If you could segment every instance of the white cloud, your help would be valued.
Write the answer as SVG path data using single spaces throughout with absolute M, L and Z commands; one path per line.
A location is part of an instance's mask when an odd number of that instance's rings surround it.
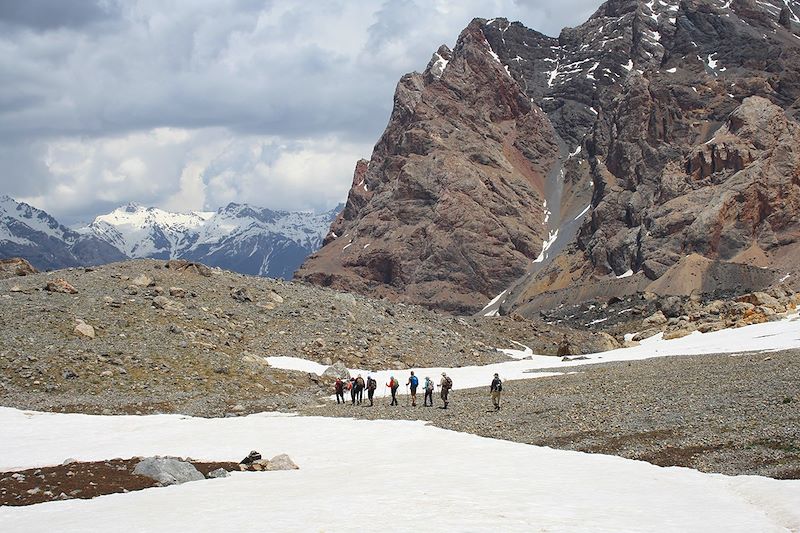
M 175 209 L 215 208 L 228 200 L 278 208 L 328 207 L 344 199 L 356 159 L 368 156 L 389 117 L 395 83 L 406 71 L 421 70 L 440 43 L 451 45 L 472 17 L 504 16 L 554 35 L 562 25 L 579 23 L 599 5 L 600 0 L 402 0 L 365 2 L 353 0 L 260 2 L 244 0 L 180 2 L 106 0 L 66 14 L 39 1 L 11 17 L 0 8 L 0 169 L 0 189 L 60 216 L 85 218 L 130 200 Z
M 333 136 L 286 141 L 279 137 L 235 134 L 223 128 L 211 128 L 192 130 L 173 128 L 157 128 L 150 131 L 97 139 L 64 139 L 48 142 L 45 162 L 55 187 L 44 194 L 23 199 L 48 211 L 74 213 L 84 212 L 98 202 L 112 206 L 134 200 L 140 203 L 180 211 L 215 209 L 229 202 L 242 202 L 293 210 L 324 209 L 346 198 L 355 160 L 369 154 L 370 145 L 345 142 Z

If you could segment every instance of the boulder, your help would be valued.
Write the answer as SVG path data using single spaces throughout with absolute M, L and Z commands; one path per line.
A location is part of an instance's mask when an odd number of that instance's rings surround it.
M 683 313 L 683 303 L 681 298 L 677 296 L 666 296 L 658 301 L 657 305 L 664 316 L 669 318 L 681 316 Z
M 779 301 L 774 297 L 764 292 L 753 292 L 753 293 L 742 295 L 735 300 L 739 302 L 749 303 L 755 306 L 762 306 L 774 309 L 782 307 Z
M 149 286 L 154 283 L 153 278 L 150 277 L 144 274 L 141 274 L 132 280 L 131 284 L 140 287 L 145 287 Z
M 182 273 L 186 273 L 200 275 L 206 277 L 212 277 L 212 272 L 210 268 L 200 263 L 191 262 L 184 260 L 170 260 L 165 265 L 166 268 Z
M 250 302 L 255 301 L 249 289 L 247 288 L 233 288 L 230 292 L 230 296 L 235 300 L 242 302 Z
M 209 472 L 207 477 L 210 479 L 218 478 L 222 478 L 229 477 L 230 475 L 228 471 L 227 471 L 223 468 L 218 468 Z
M 61 278 L 57 278 L 53 280 L 50 280 L 46 283 L 45 290 L 51 292 L 57 293 L 72 294 L 77 294 L 78 290 L 65 280 Z
M 164 486 L 206 479 L 191 463 L 170 457 L 156 457 L 147 457 L 139 462 L 134 469 L 133 473 L 153 479 L 163 486 Z
M 175 302 L 164 296 L 158 296 L 153 299 L 152 303 L 153 307 L 167 311 L 181 311 L 184 307 L 182 304 Z
M 183 288 L 179 287 L 171 287 L 170 286 L 169 291 L 170 296 L 177 298 L 185 298 L 187 295 L 187 290 Z
M 334 296 L 334 300 L 341 302 L 347 305 L 351 305 L 351 306 L 356 304 L 356 300 L 354 295 L 350 293 L 336 293 Z
M 87 338 L 94 339 L 96 335 L 93 326 L 87 324 L 82 320 L 78 320 L 76 325 L 74 329 L 74 333 Z
M 270 297 L 275 303 L 279 304 L 284 302 L 284 298 L 278 294 L 273 291 L 269 294 Z
M 0 279 L 4 279 L 19 276 L 23 276 L 38 273 L 38 272 L 27 260 L 17 257 L 6 259 L 0 259 Z
M 240 464 L 248 465 L 254 462 L 263 459 L 260 453 L 254 450 L 252 450 L 244 459 L 240 461 Z
M 330 366 L 323 372 L 322 377 L 325 378 L 330 378 L 334 379 L 339 378 L 343 380 L 349 380 L 351 376 L 349 371 L 343 362 L 338 361 L 331 366 Z
M 663 312 L 659 310 L 659 311 L 648 317 L 643 320 L 643 325 L 647 327 L 661 325 L 667 323 L 667 319 Z
M 270 471 L 293 470 L 299 469 L 299 467 L 292 461 L 288 455 L 284 454 L 281 454 L 276 456 L 269 460 L 264 470 Z

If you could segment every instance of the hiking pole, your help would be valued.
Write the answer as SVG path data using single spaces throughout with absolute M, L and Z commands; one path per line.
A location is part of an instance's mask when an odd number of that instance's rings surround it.
M 406 385 L 406 406 L 410 405 L 409 404 L 409 388 L 407 383 Z

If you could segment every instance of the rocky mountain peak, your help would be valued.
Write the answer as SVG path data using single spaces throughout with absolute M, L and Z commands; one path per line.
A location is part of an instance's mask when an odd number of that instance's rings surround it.
M 800 97 L 800 46 L 795 1 L 703 0 L 609 0 L 584 23 L 553 38 L 504 19 L 475 19 L 463 30 L 453 50 L 438 49 L 422 74 L 408 73 L 398 82 L 391 119 L 368 163 L 359 162 L 345 212 L 333 225 L 323 248 L 306 262 L 297 275 L 312 282 L 389 297 L 457 312 L 474 312 L 494 301 L 486 313 L 518 311 L 532 314 L 551 294 L 585 282 L 592 291 L 608 290 L 604 279 L 620 276 L 619 291 L 632 290 L 661 276 L 689 252 L 712 260 L 788 268 L 788 250 L 798 246 L 795 160 L 793 142 Z

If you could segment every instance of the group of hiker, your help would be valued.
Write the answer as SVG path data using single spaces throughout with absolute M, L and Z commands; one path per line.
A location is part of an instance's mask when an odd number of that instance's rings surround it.
M 374 407 L 374 395 L 378 385 L 377 380 L 369 374 L 365 380 L 360 374 L 346 381 L 337 378 L 334 386 L 336 395 L 337 404 L 345 404 L 345 390 L 349 390 L 352 405 L 360 405 L 363 401 L 363 393 L 366 388 L 369 405 Z M 442 409 L 447 409 L 449 404 L 448 396 L 453 386 L 452 379 L 443 371 L 439 385 L 441 399 L 443 403 Z M 490 392 L 494 410 L 500 410 L 500 396 L 502 389 L 502 382 L 496 372 L 490 386 Z M 421 382 L 412 370 L 405 386 L 410 390 L 411 406 L 417 407 L 417 391 Z M 433 394 L 435 387 L 433 380 L 426 376 L 422 386 L 424 394 L 424 406 L 433 407 Z M 390 406 L 398 406 L 397 393 L 400 386 L 400 381 L 392 375 L 386 385 L 390 392 L 391 398 Z

